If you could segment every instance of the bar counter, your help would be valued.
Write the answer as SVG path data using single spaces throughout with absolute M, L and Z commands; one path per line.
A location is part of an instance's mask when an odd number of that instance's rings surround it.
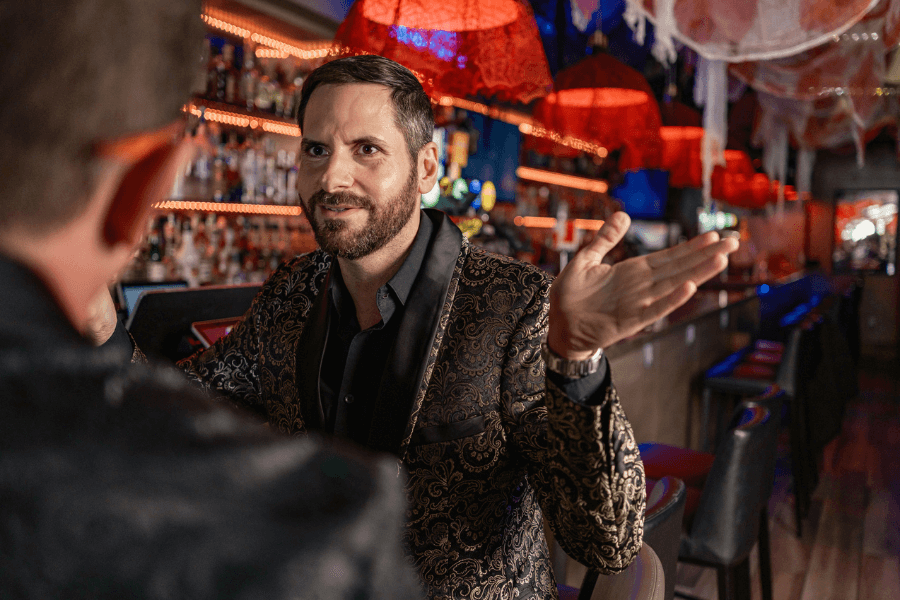
M 714 280 L 706 284 L 683 306 L 651 327 L 606 349 L 612 371 L 613 379 L 638 442 L 657 442 L 699 449 L 700 439 L 702 376 L 712 365 L 748 344 L 757 336 L 771 339 L 774 332 L 799 315 L 815 296 L 822 297 L 838 284 L 817 273 L 796 273 L 778 280 L 762 282 L 739 280 Z

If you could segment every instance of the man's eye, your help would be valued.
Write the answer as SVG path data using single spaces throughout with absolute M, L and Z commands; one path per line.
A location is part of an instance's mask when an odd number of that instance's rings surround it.
M 375 154 L 379 151 L 378 147 L 370 144 L 366 144 L 361 146 L 360 150 L 362 154 L 369 155 Z
M 306 149 L 306 154 L 312 157 L 320 157 L 325 155 L 325 149 L 321 146 L 311 146 Z

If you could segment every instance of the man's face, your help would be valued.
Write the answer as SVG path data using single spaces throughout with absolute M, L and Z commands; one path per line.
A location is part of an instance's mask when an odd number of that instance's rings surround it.
M 394 109 L 388 87 L 373 84 L 322 85 L 313 92 L 305 112 L 300 165 L 299 192 L 304 211 L 313 229 L 317 241 L 324 250 L 346 259 L 355 260 L 383 248 L 408 224 L 419 204 L 419 181 L 417 165 L 411 160 L 403 134 L 394 121 Z

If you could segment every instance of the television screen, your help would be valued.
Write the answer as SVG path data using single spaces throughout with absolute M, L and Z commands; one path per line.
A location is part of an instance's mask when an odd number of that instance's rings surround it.
M 610 191 L 610 195 L 622 202 L 624 211 L 634 219 L 660 220 L 664 218 L 668 192 L 669 173 L 663 170 L 645 169 L 646 170 L 628 171 L 624 173 L 624 182 Z

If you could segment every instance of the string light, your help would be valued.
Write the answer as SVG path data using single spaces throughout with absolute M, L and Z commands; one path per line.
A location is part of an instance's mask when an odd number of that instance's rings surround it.
M 900 95 L 900 89 L 892 87 L 862 88 L 852 87 L 827 87 L 821 88 L 817 91 L 815 87 L 809 87 L 809 93 L 816 93 L 819 97 L 832 96 L 895 96 Z
M 257 58 L 275 58 L 280 59 L 287 58 L 289 55 L 285 52 L 278 50 L 270 48 L 258 48 L 254 51 Z
M 169 200 L 153 204 L 152 208 L 164 211 L 193 211 L 251 215 L 284 216 L 300 216 L 302 212 L 301 206 L 261 205 L 196 201 L 179 201 Z
M 304 60 L 312 60 L 324 58 L 330 55 L 334 55 L 339 51 L 331 41 L 314 41 L 308 42 L 290 39 L 286 41 L 276 38 L 274 33 L 258 28 L 254 32 L 236 23 L 244 20 L 228 12 L 211 8 L 207 8 L 201 16 L 202 20 L 210 26 L 241 38 L 248 38 L 256 43 L 270 47 L 262 50 L 274 51 L 280 53 L 267 56 L 256 55 L 261 57 L 282 58 L 292 56 Z
M 516 216 L 514 219 L 514 225 L 530 228 L 547 229 L 552 229 L 556 227 L 558 222 L 556 218 L 550 217 Z M 574 226 L 578 229 L 593 231 L 598 231 L 606 221 L 601 220 L 583 219 L 574 219 Z
M 608 185 L 606 181 L 585 178 L 527 167 L 518 167 L 516 171 L 517 177 L 533 181 L 599 193 L 606 193 L 608 190 Z
M 308 49 L 304 49 L 295 45 L 286 43 L 275 39 L 269 36 L 258 33 L 252 33 L 249 37 L 253 41 L 259 44 L 265 45 L 304 60 L 310 60 L 323 58 L 333 54 L 337 51 L 329 41 L 325 47 L 321 43 L 315 44 L 310 44 Z
M 831 38 L 835 43 L 852 41 L 857 43 L 862 42 L 875 41 L 879 41 L 880 37 L 877 32 L 868 33 L 867 31 L 862 33 L 844 33 L 840 35 L 835 35 Z
M 194 103 L 187 106 L 183 109 L 198 117 L 203 115 L 206 120 L 233 126 L 255 129 L 261 129 L 266 132 L 295 137 L 301 137 L 301 129 L 296 125 L 286 122 L 265 119 L 210 107 L 201 101 L 201 105 Z
M 530 116 L 513 111 L 489 106 L 481 103 L 449 96 L 441 96 L 436 103 L 442 106 L 453 106 L 461 109 L 479 113 L 493 119 L 517 126 L 522 134 L 547 139 L 561 145 L 603 158 L 608 156 L 607 149 L 599 145 L 574 137 L 562 135 L 533 122 Z
M 207 14 L 204 14 L 200 16 L 206 24 L 212 27 L 226 32 L 239 37 L 245 38 L 250 36 L 251 32 L 234 24 L 218 19 Z

